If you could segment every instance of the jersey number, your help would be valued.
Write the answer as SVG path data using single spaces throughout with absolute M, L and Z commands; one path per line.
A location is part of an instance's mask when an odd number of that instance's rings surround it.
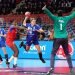
M 62 22 L 60 25 L 60 30 L 62 30 Z

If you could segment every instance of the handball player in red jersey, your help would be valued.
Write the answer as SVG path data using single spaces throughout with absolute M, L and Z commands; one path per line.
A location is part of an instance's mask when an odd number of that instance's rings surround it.
M 14 53 L 8 61 L 7 65 L 8 64 L 9 65 L 13 58 L 14 60 L 13 68 L 16 68 L 17 66 L 17 59 L 19 52 L 17 47 L 15 43 L 14 42 L 17 37 L 16 34 L 17 36 L 17 28 L 13 25 L 11 25 L 8 30 L 6 38 L 6 43 L 14 52 Z
M 14 59 L 13 69 L 14 68 L 18 67 L 17 66 L 17 60 L 19 52 L 17 47 L 14 41 L 15 41 L 17 37 L 17 33 L 21 34 L 19 35 L 24 35 L 24 36 L 26 35 L 19 32 L 20 29 L 25 29 L 23 27 L 19 26 L 15 26 L 15 22 L 13 22 L 13 24 L 9 27 L 6 38 L 6 43 L 14 52 L 14 53 L 8 61 L 7 64 L 9 67 L 10 62 Z
M 17 47 L 14 41 L 16 40 L 17 36 L 17 30 L 20 28 L 17 26 L 14 25 L 16 24 L 13 24 L 9 27 L 6 38 L 6 43 L 14 52 L 14 53 L 8 61 L 7 65 L 9 65 L 12 60 L 14 59 L 13 69 L 14 68 L 18 67 L 17 66 L 17 60 L 19 52 Z

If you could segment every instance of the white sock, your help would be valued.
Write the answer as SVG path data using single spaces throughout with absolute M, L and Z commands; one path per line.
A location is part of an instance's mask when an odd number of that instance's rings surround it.
M 17 57 L 14 57 L 14 65 L 18 64 L 17 63 Z
M 13 60 L 14 56 L 10 56 L 12 57 L 7 61 L 10 62 Z

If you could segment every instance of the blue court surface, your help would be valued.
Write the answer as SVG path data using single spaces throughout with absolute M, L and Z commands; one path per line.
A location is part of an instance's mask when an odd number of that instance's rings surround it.
M 32 45 L 29 52 L 26 52 L 23 47 L 21 48 L 19 48 L 20 42 L 22 41 L 17 41 L 15 42 L 19 50 L 19 54 L 17 64 L 18 67 L 15 69 L 13 69 L 13 60 L 10 64 L 10 68 L 8 68 L 5 62 L 5 59 L 3 59 L 3 62 L 0 66 L 0 75 L 46 75 L 46 74 L 48 71 L 50 67 L 50 57 L 51 59 L 50 55 L 51 57 L 50 53 L 51 55 L 52 46 L 53 42 L 51 41 L 39 41 L 41 50 L 43 55 L 44 60 L 45 58 L 46 63 L 42 63 L 39 59 L 38 53 L 35 47 L 33 46 L 35 45 Z M 67 62 L 65 59 L 65 58 L 62 47 L 60 45 L 60 47 L 56 55 L 55 64 L 54 74 L 51 75 L 69 75 L 69 70 Z M 75 41 L 71 41 L 73 42 L 69 43 L 69 49 L 72 59 L 73 67 L 75 67 Z M 12 56 L 13 52 L 7 45 L 6 48 L 9 58 Z M 3 51 L 1 50 L 0 49 L 0 54 L 4 57 Z

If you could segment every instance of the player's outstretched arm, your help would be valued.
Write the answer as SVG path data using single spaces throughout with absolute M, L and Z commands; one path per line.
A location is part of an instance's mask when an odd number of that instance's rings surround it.
M 74 18 L 75 18 L 75 8 L 73 8 L 70 15 L 68 17 L 70 20 Z
M 1 37 L 6 37 L 6 34 L 2 35 L 4 34 L 0 34 Z
M 44 31 L 41 27 L 39 30 L 35 30 L 40 33 L 44 33 Z
M 44 33 L 44 30 L 43 29 L 39 29 L 38 31 L 37 29 L 37 32 L 42 33 Z
M 51 13 L 50 10 L 49 11 L 46 7 L 46 4 L 42 9 L 43 11 L 44 9 L 44 11 L 50 18 L 54 20 L 56 16 Z
M 19 32 L 20 35 L 23 36 L 27 36 L 27 34 Z

